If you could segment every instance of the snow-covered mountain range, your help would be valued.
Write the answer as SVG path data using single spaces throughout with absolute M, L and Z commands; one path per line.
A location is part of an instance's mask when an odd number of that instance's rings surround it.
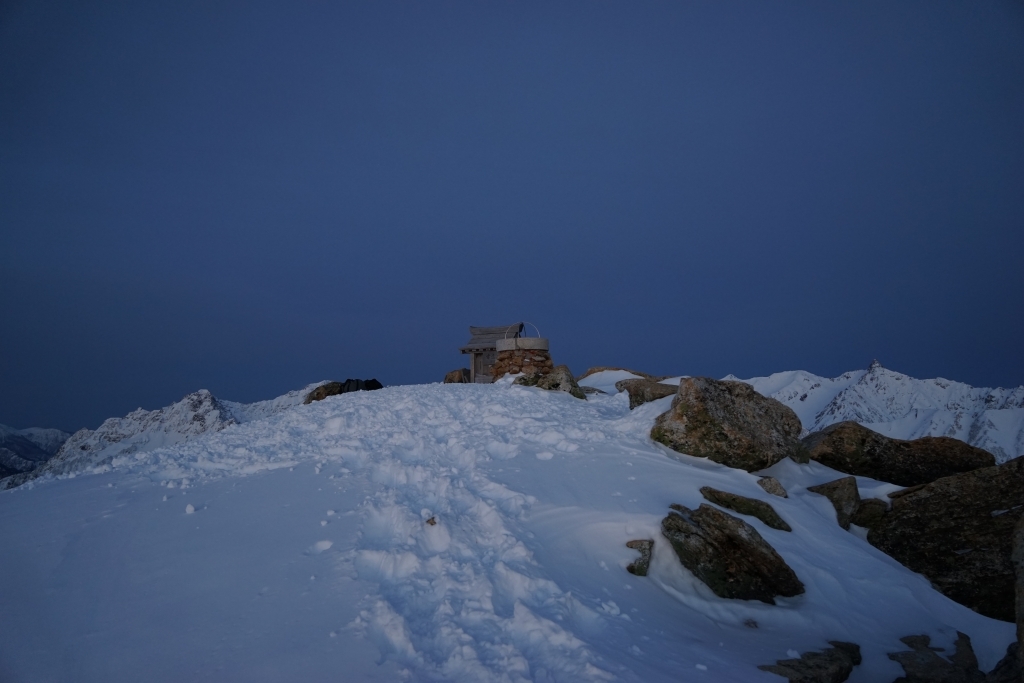
M 920 380 L 885 368 L 875 360 L 868 369 L 848 372 L 834 378 L 825 378 L 803 371 L 791 371 L 742 380 L 763 395 L 772 397 L 787 405 L 797 413 L 807 433 L 818 431 L 832 424 L 844 421 L 854 421 L 892 438 L 913 439 L 925 436 L 946 436 L 956 438 L 992 453 L 1000 463 L 1024 454 L 1024 386 L 1013 388 L 980 388 L 940 378 Z M 723 379 L 740 379 L 731 375 Z
M 32 471 L 55 454 L 70 435 L 58 429 L 30 428 L 19 430 L 0 424 L 0 478 L 23 472 Z
M 88 469 L 104 468 L 116 459 L 173 445 L 204 434 L 220 431 L 228 426 L 265 418 L 300 404 L 311 390 L 323 383 L 319 382 L 272 399 L 248 404 L 219 400 L 207 390 L 199 390 L 166 407 L 155 410 L 137 409 L 124 417 L 107 419 L 96 430 L 82 429 L 68 437 L 65 433 L 59 450 L 39 460 L 47 460 L 41 467 L 16 470 L 23 474 L 6 482 L 7 486 L 19 485 L 32 478 L 47 475 L 65 475 Z M 22 430 L 35 434 L 39 432 L 55 432 L 59 430 Z M 48 435 L 42 434 L 35 437 L 41 441 Z M 0 489 L 5 486 L 0 480 Z

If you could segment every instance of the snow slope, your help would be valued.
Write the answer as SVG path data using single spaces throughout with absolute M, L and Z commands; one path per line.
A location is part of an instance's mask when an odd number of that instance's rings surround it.
M 902 671 L 885 653 L 903 649 L 898 637 L 927 632 L 943 648 L 961 631 L 972 636 L 983 669 L 991 669 L 1014 637 L 1014 625 L 987 619 L 941 596 L 924 580 L 837 525 L 831 503 L 805 488 L 840 475 L 818 464 L 781 463 L 772 471 L 791 491 L 788 499 L 774 498 L 756 486 L 757 476 L 669 451 L 647 438 L 655 416 L 667 408 L 670 397 L 629 411 L 626 396 L 592 396 L 589 401 L 503 382 L 492 385 L 421 385 L 347 394 L 274 412 L 154 450 L 119 453 L 82 474 L 43 478 L 0 495 L 0 612 L 0 672 L 5 680 L 168 681 L 412 680 L 417 681 L 782 681 L 755 666 L 844 639 L 861 644 L 864 660 L 849 681 L 894 680 Z M 769 501 L 794 529 L 787 534 L 746 518 L 797 572 L 808 591 L 776 605 L 720 599 L 684 570 L 658 531 L 670 503 L 698 506 L 703 484 Z M 632 538 L 656 538 L 651 575 L 637 578 L 624 570 L 637 554 L 624 546 Z M 882 494 L 893 486 L 860 478 L 862 495 Z
M 921 380 L 883 368 L 876 360 L 867 370 L 853 371 L 832 379 L 820 377 L 804 371 L 792 371 L 743 380 L 751 385 L 760 393 L 783 402 L 796 412 L 808 434 L 838 422 L 852 420 L 890 437 L 908 439 L 930 436 L 947 436 L 959 439 L 993 453 L 999 463 L 1024 454 L 1024 386 L 1008 389 L 978 388 L 940 378 Z

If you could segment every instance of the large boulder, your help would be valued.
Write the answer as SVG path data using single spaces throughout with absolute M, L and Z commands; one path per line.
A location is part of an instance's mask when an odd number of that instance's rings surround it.
M 1014 621 L 1015 576 L 1011 553 L 1015 528 L 1024 508 L 1024 456 L 1003 464 L 946 477 L 927 484 L 890 494 L 891 508 L 868 533 L 868 541 L 909 568 L 926 576 L 936 589 L 948 597 L 986 616 L 1007 621 Z
M 802 428 L 801 423 L 794 411 L 777 400 L 762 396 L 746 383 L 735 381 L 721 381 L 703 377 L 683 378 L 671 408 L 657 418 L 651 432 L 651 438 L 681 453 L 707 458 L 731 467 L 752 471 L 767 468 L 786 457 L 800 452 L 801 446 L 798 438 Z
M 374 379 L 363 380 L 361 379 L 348 379 L 344 382 L 328 382 L 317 387 L 307 395 L 304 404 L 308 404 L 332 396 L 359 391 L 366 391 L 382 389 L 383 385 L 378 380 Z
M 802 439 L 810 458 L 844 473 L 871 478 L 904 486 L 912 486 L 928 483 L 940 478 L 995 465 L 993 454 L 959 440 L 947 437 L 926 437 L 913 440 L 894 439 L 875 432 L 855 422 L 848 421 L 831 425 Z
M 534 386 L 541 389 L 552 391 L 562 391 L 582 400 L 586 400 L 586 395 L 580 387 L 569 369 L 566 365 L 559 365 L 546 374 L 523 375 L 514 379 L 514 384 L 526 386 Z
M 1021 669 L 1024 670 L 1024 515 L 1022 515 L 1017 524 L 1014 533 L 1012 552 L 1012 560 L 1015 572 L 1015 594 L 1017 633 L 1020 654 L 1022 659 L 1019 663 Z
M 848 530 L 853 517 L 857 512 L 861 502 L 855 477 L 850 476 L 819 485 L 808 487 L 808 491 L 825 496 L 832 503 L 837 515 L 837 522 L 844 530 Z
M 787 678 L 790 683 L 842 683 L 848 679 L 854 667 L 860 664 L 862 660 L 858 644 L 839 641 L 828 641 L 832 647 L 819 652 L 804 652 L 799 659 L 780 660 L 774 665 L 759 665 L 759 669 Z
M 768 526 L 781 531 L 791 532 L 792 528 L 777 513 L 771 505 L 763 501 L 719 490 L 705 485 L 700 490 L 703 497 L 710 502 L 738 513 L 755 517 Z
M 662 520 L 662 533 L 672 546 L 683 565 L 720 597 L 749 600 L 757 600 L 774 605 L 776 596 L 790 597 L 804 593 L 804 586 L 793 571 L 778 554 L 750 524 L 708 505 L 702 503 L 696 511 L 677 505 L 672 505 L 673 512 Z
M 460 368 L 447 373 L 444 378 L 443 383 L 470 383 L 470 368 Z
M 615 387 L 620 391 L 625 391 L 629 396 L 631 410 L 648 402 L 674 395 L 678 392 L 678 387 L 645 379 L 626 379 L 615 383 Z

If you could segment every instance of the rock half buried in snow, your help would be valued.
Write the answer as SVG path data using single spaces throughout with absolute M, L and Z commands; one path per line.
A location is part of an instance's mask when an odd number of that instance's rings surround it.
M 759 478 L 757 483 L 762 489 L 771 494 L 779 497 L 788 498 L 788 494 L 783 486 L 776 478 L 769 476 L 764 476 Z
M 791 532 L 792 528 L 779 516 L 771 505 L 766 502 L 718 490 L 704 485 L 700 490 L 703 497 L 708 501 L 739 513 L 756 517 L 769 527 L 782 531 Z
M 792 410 L 778 401 L 758 394 L 750 385 L 735 381 L 721 381 L 703 377 L 683 378 L 671 408 L 657 418 L 651 432 L 651 438 L 681 453 L 707 458 L 730 467 L 753 471 L 768 467 L 788 456 L 800 452 L 801 448 L 798 438 L 801 428 L 800 420 Z
M 926 576 L 936 589 L 948 597 L 986 616 L 1007 621 L 1014 621 L 1015 580 L 1011 552 L 1015 527 L 1024 509 L 1024 456 L 1003 464 L 943 478 L 929 484 L 890 494 L 891 508 L 868 534 L 868 541 L 909 568 Z
M 855 667 L 861 663 L 860 647 L 856 644 L 839 641 L 828 641 L 832 647 L 819 652 L 804 652 L 799 659 L 780 660 L 774 665 L 759 665 L 759 669 L 787 678 L 792 683 L 842 683 L 847 680 Z
M 651 559 L 654 541 L 649 539 L 640 539 L 636 540 L 632 540 L 626 543 L 626 547 L 640 551 L 640 558 L 627 566 L 627 571 L 638 576 L 647 576 Z
M 566 365 L 558 365 L 545 375 L 524 375 L 515 379 L 514 384 L 528 386 L 535 386 L 541 389 L 566 392 L 579 399 L 586 400 L 586 395 L 579 386 L 569 369 Z
M 304 404 L 308 404 L 332 396 L 358 391 L 366 391 L 382 389 L 383 385 L 378 380 L 374 379 L 363 380 L 359 379 L 348 379 L 344 382 L 329 382 L 317 387 L 307 395 Z
M 470 383 L 470 368 L 460 368 L 447 373 L 444 378 L 443 383 Z
M 832 425 L 803 439 L 803 445 L 808 449 L 810 458 L 841 472 L 871 478 L 904 486 L 912 486 L 928 483 L 940 478 L 995 465 L 993 454 L 959 440 L 947 437 L 926 437 L 913 440 L 893 439 L 873 431 L 855 422 L 848 421 Z
M 616 382 L 615 387 L 620 391 L 625 391 L 629 396 L 631 410 L 639 406 L 652 401 L 674 395 L 678 392 L 678 387 L 645 379 L 629 379 Z
M 969 637 L 958 631 L 953 653 L 946 658 L 937 654 L 945 650 L 930 646 L 930 637 L 926 635 L 910 636 L 899 639 L 911 650 L 887 654 L 889 658 L 899 663 L 904 668 L 905 676 L 897 680 L 904 683 L 1018 683 L 1021 679 L 1021 671 L 1015 646 L 1011 645 L 1006 655 L 988 675 L 980 671 L 977 659 Z
M 808 487 L 808 491 L 822 495 L 828 498 L 836 511 L 838 523 L 844 530 L 848 530 L 852 519 L 860 506 L 860 499 L 855 477 L 850 476 L 819 485 Z
M 793 571 L 778 554 L 750 524 L 708 505 L 702 503 L 696 511 L 677 505 L 672 505 L 673 512 L 662 520 L 662 533 L 672 546 L 683 565 L 720 597 L 760 601 L 774 605 L 776 596 L 790 597 L 804 593 L 804 587 Z

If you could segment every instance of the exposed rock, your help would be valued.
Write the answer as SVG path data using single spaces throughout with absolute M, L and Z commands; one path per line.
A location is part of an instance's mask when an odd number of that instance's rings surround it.
M 718 490 L 704 485 L 700 490 L 701 494 L 708 501 L 739 513 L 756 517 L 769 527 L 779 530 L 788 532 L 792 531 L 791 527 L 777 514 L 770 504 L 762 501 Z
M 860 499 L 855 477 L 850 476 L 819 485 L 808 487 L 808 491 L 820 494 L 828 498 L 836 510 L 838 523 L 843 529 L 848 530 L 853 516 L 860 506 Z
M 986 683 L 1021 683 L 1024 678 L 1021 671 L 1024 671 L 1020 656 L 1020 647 L 1016 641 L 1008 646 L 1006 656 L 987 674 L 985 679 Z
M 1011 559 L 1015 572 L 1015 594 L 1017 633 L 1020 657 L 1019 666 L 1024 671 L 1024 515 L 1022 514 L 1016 526 L 1011 553 Z
M 856 511 L 851 518 L 851 523 L 858 526 L 869 529 L 873 528 L 880 523 L 889 508 L 888 503 L 880 499 L 874 498 L 870 498 L 861 501 Z
M 776 478 L 769 476 L 764 476 L 759 478 L 758 485 L 767 492 L 773 495 L 785 498 L 788 498 L 788 494 L 783 486 Z
M 640 551 L 640 558 L 629 564 L 626 568 L 628 572 L 638 576 L 647 576 L 651 559 L 654 541 L 649 539 L 642 539 L 638 540 L 632 540 L 626 543 L 626 547 Z
M 616 390 L 628 392 L 631 410 L 645 403 L 676 394 L 678 390 L 677 386 L 669 385 L 645 379 L 626 379 L 615 383 Z
M 374 379 L 363 380 L 359 379 L 348 379 L 344 382 L 328 382 L 317 387 L 307 395 L 304 404 L 309 404 L 312 402 L 322 400 L 328 397 L 358 391 L 366 391 L 382 389 L 383 385 L 378 380 Z
M 930 637 L 926 635 L 910 636 L 899 639 L 912 650 L 887 654 L 889 658 L 899 663 L 904 668 L 905 676 L 898 679 L 895 683 L 986 683 L 986 676 L 978 668 L 978 663 L 969 638 L 966 634 L 958 632 L 958 637 L 955 643 L 955 652 L 947 659 L 937 654 L 945 650 L 930 647 Z
M 683 565 L 720 597 L 761 601 L 773 605 L 777 596 L 790 597 L 804 593 L 804 587 L 793 571 L 778 554 L 750 524 L 706 504 L 701 504 L 695 512 L 678 504 L 671 506 L 674 511 L 662 520 L 662 533 L 672 546 Z
M 595 387 L 581 385 L 580 387 L 584 394 L 589 395 L 594 395 L 598 394 L 605 395 L 608 393 L 604 391 Z
M 581 375 L 575 379 L 579 381 L 589 376 L 600 372 L 609 371 L 623 371 L 628 372 L 642 378 L 653 381 L 658 381 L 669 376 L 657 376 L 639 371 L 626 368 L 606 366 L 596 366 L 590 368 Z
M 804 446 L 808 449 L 810 458 L 839 471 L 905 486 L 924 484 L 940 478 L 997 464 L 992 454 L 959 440 L 947 437 L 927 437 L 911 440 L 893 439 L 873 431 L 855 422 L 849 421 L 832 425 L 803 439 Z
M 499 351 L 491 371 L 492 377 L 498 379 L 506 374 L 543 375 L 550 373 L 554 367 L 549 351 L 545 349 L 528 349 L 519 348 Z
M 460 368 L 447 373 L 444 378 L 443 383 L 470 383 L 470 368 Z
M 733 381 L 721 381 L 703 377 L 681 379 L 678 393 L 670 409 L 657 418 L 651 432 L 651 438 L 681 453 L 707 458 L 725 465 L 750 471 L 763 470 L 799 450 L 800 421 L 792 410 L 776 400 L 762 396 L 745 383 Z
M 759 665 L 759 669 L 787 678 L 792 683 L 842 683 L 848 679 L 854 668 L 862 662 L 859 645 L 840 641 L 828 641 L 834 647 L 818 652 L 804 652 L 799 659 L 780 660 L 774 665 Z
M 586 400 L 586 395 L 577 383 L 569 369 L 566 365 L 559 365 L 545 375 L 526 375 L 516 378 L 513 384 L 528 386 L 535 386 L 541 389 L 566 392 L 579 399 Z
M 879 523 L 869 531 L 868 541 L 909 568 L 926 576 L 936 589 L 948 597 L 986 616 L 1013 622 L 1014 618 L 1015 577 L 1011 554 L 1014 531 L 1024 507 L 1024 456 L 998 466 L 980 469 L 940 479 L 928 484 L 891 494 L 892 506 Z

